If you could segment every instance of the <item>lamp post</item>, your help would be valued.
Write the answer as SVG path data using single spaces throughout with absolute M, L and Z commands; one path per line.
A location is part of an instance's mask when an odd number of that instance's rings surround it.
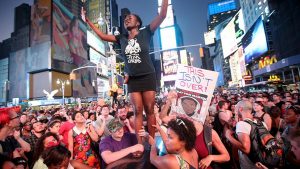
M 63 101 L 63 107 L 65 103 L 64 97 L 65 87 L 65 85 L 69 85 L 70 83 L 70 81 L 69 80 L 65 80 L 57 79 L 56 83 L 59 85 L 61 84 L 62 95 Z

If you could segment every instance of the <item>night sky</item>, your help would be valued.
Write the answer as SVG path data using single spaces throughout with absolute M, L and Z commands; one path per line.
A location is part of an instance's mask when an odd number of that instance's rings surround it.
M 207 29 L 207 7 L 208 3 L 214 2 L 218 0 L 172 0 L 174 12 L 178 23 L 182 31 L 183 35 L 184 45 L 204 44 L 203 34 Z M 122 8 L 129 8 L 133 12 L 137 14 L 142 18 L 144 25 L 149 24 L 152 20 L 157 14 L 157 0 L 116 0 L 119 6 L 119 10 Z M 28 3 L 32 6 L 33 0 L 0 0 L 0 10 L 1 26 L 0 41 L 1 41 L 10 37 L 10 33 L 13 31 L 14 9 L 17 6 L 23 3 Z M 190 53 L 191 52 L 195 59 L 194 66 L 199 66 L 200 62 L 198 47 L 187 48 Z M 154 39 L 154 44 L 155 48 L 158 48 L 158 38 L 156 32 Z

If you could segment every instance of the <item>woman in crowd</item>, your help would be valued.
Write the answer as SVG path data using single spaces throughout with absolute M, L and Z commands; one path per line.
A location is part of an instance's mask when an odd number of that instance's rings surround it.
M 43 162 L 44 161 L 42 157 L 41 159 L 41 154 L 48 148 L 55 146 L 59 144 L 59 138 L 57 134 L 50 132 L 47 133 L 43 135 L 43 136 L 39 138 L 36 144 L 35 149 L 33 156 L 32 162 L 33 166 L 33 169 L 47 169 L 47 168 Z
M 99 167 L 99 162 L 97 158 L 96 157 L 95 153 L 92 149 L 91 144 L 92 146 L 92 141 L 96 142 L 100 141 L 99 140 L 98 136 L 94 129 L 93 125 L 89 124 L 86 124 L 86 120 L 80 112 L 75 112 L 72 116 L 73 122 L 74 120 L 75 125 L 72 130 L 69 131 L 68 136 L 69 145 L 68 146 L 69 150 L 70 150 L 72 159 L 76 160 L 91 167 Z
M 59 133 L 60 128 L 61 124 L 61 121 L 59 120 L 51 120 L 50 122 L 49 120 L 48 127 L 48 132 L 50 132 L 56 134 L 59 138 L 61 141 L 63 138 Z
M 277 140 L 281 140 L 281 135 L 283 131 L 285 124 L 284 125 L 284 120 L 280 117 L 281 113 L 280 107 L 279 109 L 277 106 L 272 106 L 270 109 L 270 115 L 272 119 L 272 126 L 270 132 L 270 134 L 274 136 Z
M 167 150 L 169 154 L 162 156 L 158 156 L 155 144 L 151 146 L 150 159 L 152 164 L 159 169 L 171 168 L 174 169 L 198 169 L 198 156 L 196 150 L 194 149 L 195 145 L 196 137 L 196 131 L 195 127 L 192 122 L 186 119 L 182 118 L 172 119 L 168 124 L 169 128 L 167 132 L 167 138 L 163 131 L 158 125 L 156 126 L 162 136 L 164 142 Z
M 142 29 L 142 21 L 139 16 L 134 14 L 130 14 L 126 16 L 124 22 L 124 27 L 128 30 L 128 35 L 116 35 L 118 36 L 103 34 L 98 28 L 94 26 L 93 22 L 86 18 L 84 12 L 82 12 L 82 19 L 87 22 L 89 26 L 93 29 L 102 40 L 110 42 L 115 42 L 121 44 L 122 53 L 124 57 L 125 63 L 125 81 L 128 85 L 128 91 L 131 101 L 134 106 L 135 112 L 135 127 L 137 132 L 142 128 L 143 124 L 143 110 L 145 110 L 147 117 L 147 122 L 149 133 L 153 138 L 156 130 L 151 126 L 155 124 L 155 117 L 153 112 L 154 108 L 156 88 L 156 80 L 155 70 L 153 64 L 149 55 L 149 43 L 155 31 L 160 25 L 166 17 L 167 13 L 168 4 L 168 0 L 163 0 L 162 3 L 160 12 L 158 16 L 149 25 Z M 141 143 L 142 139 L 137 134 L 138 142 Z
M 270 115 L 263 111 L 264 107 L 262 103 L 257 101 L 255 103 L 254 101 L 253 108 L 254 112 L 255 112 L 253 116 L 254 116 L 254 118 L 259 120 L 265 123 L 267 127 L 267 128 L 270 132 L 272 125 L 272 120 L 270 116 Z
M 196 133 L 195 150 L 196 150 L 200 160 L 199 164 L 199 168 L 208 169 L 212 169 L 211 165 L 212 163 L 213 162 L 218 163 L 222 163 L 226 162 L 230 160 L 230 157 L 228 152 L 225 147 L 216 131 L 209 127 L 197 121 L 193 121 L 194 124 L 196 129 Z M 213 148 L 217 150 L 218 154 L 217 155 L 213 154 L 212 150 Z
M 59 146 L 55 146 L 48 149 L 42 154 L 42 158 L 44 159 L 44 163 L 47 168 L 50 169 L 90 169 L 92 168 L 79 162 L 75 160 L 70 160 L 71 154 L 71 152 L 66 148 L 64 146 L 58 145 Z

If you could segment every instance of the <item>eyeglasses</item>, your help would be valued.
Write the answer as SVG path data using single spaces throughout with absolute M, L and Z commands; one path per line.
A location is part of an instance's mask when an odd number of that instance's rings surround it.
M 16 119 L 20 117 L 20 115 L 18 115 L 15 117 L 9 119 L 12 120 Z
M 183 125 L 188 132 L 188 129 L 185 123 L 182 119 L 177 118 L 176 120 L 176 124 L 179 125 Z

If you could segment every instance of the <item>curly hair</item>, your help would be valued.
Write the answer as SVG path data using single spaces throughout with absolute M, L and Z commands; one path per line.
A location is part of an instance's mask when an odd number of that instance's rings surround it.
M 191 151 L 194 147 L 195 146 L 196 134 L 196 129 L 193 123 L 189 120 L 185 118 L 179 117 L 176 118 L 178 119 L 174 119 L 170 121 L 169 121 L 168 125 L 170 129 L 172 129 L 178 136 L 180 141 L 186 142 L 185 143 L 185 148 L 187 151 Z
M 34 152 L 32 160 L 33 161 L 32 165 L 34 165 L 34 164 L 40 157 L 42 153 L 45 149 L 44 144 L 45 139 L 52 136 L 59 142 L 59 138 L 56 134 L 49 132 L 45 134 L 40 137 L 35 145 L 34 150 Z

